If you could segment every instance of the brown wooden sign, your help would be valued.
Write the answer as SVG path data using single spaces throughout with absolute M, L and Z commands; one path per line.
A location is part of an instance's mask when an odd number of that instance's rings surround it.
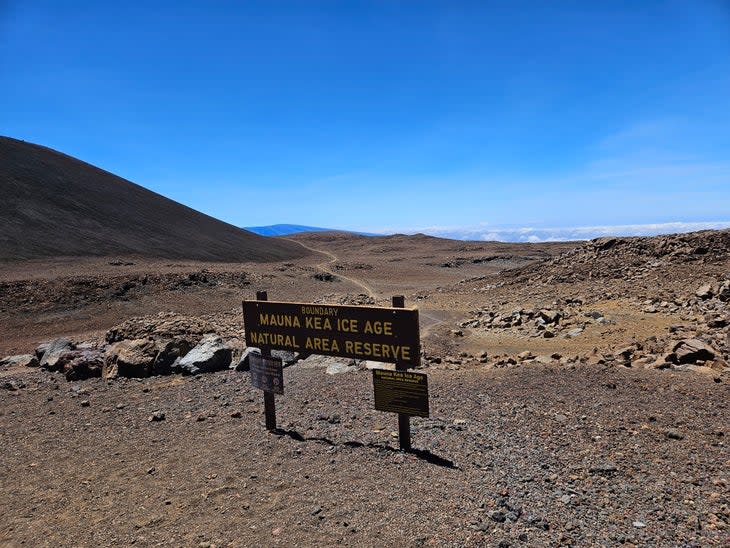
M 247 346 L 270 349 L 277 349 L 309 354 L 319 354 L 395 363 L 401 368 L 417 367 L 420 362 L 419 322 L 417 309 L 382 307 L 323 305 L 257 300 L 243 302 L 244 326 Z
M 400 413 L 407 415 L 425 417 L 429 416 L 428 390 L 427 375 L 413 372 L 373 369 L 373 379 L 375 402 L 375 410 Z
M 284 394 L 283 371 L 282 358 L 269 357 L 265 357 L 259 354 L 252 353 L 248 356 L 252 386 L 262 390 L 276 394 Z

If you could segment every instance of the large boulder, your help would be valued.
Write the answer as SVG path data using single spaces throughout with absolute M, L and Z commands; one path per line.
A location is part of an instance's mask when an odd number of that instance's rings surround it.
M 156 375 L 168 375 L 176 371 L 178 360 L 186 355 L 193 346 L 190 341 L 184 338 L 173 340 L 159 339 L 154 341 L 156 354 L 152 365 L 151 374 Z
M 0 359 L 0 367 L 39 367 L 39 362 L 35 355 L 26 354 L 24 355 L 18 355 L 8 356 L 4 358 Z
M 215 329 L 211 323 L 200 318 L 184 316 L 174 313 L 166 312 L 151 316 L 131 318 L 109 330 L 105 336 L 107 342 L 112 343 L 124 340 L 139 339 L 186 340 L 193 346 L 199 342 L 205 334 L 210 333 Z
M 710 347 L 698 339 L 685 339 L 675 344 L 673 348 L 673 353 L 676 357 L 676 363 L 681 364 L 693 364 L 699 361 L 709 361 L 714 359 L 716 352 Z
M 249 356 L 253 353 L 261 355 L 260 349 L 253 347 L 246 347 L 236 365 L 231 364 L 231 367 L 237 371 L 249 371 L 250 369 Z M 298 362 L 300 358 L 300 354 L 289 351 L 277 350 L 271 350 L 271 356 L 273 357 L 280 358 L 284 367 L 292 365 Z
M 216 334 L 206 334 L 199 343 L 178 362 L 178 366 L 184 374 L 194 374 L 224 370 L 228 368 L 231 362 L 232 356 L 232 348 L 225 343 L 221 337 Z
M 66 352 L 60 355 L 57 362 L 58 370 L 63 373 L 68 381 L 76 381 L 101 376 L 104 363 L 104 358 L 102 354 L 99 350 L 85 349 L 87 350 L 74 350 Z
M 50 343 L 45 350 L 41 359 L 40 360 L 40 366 L 51 371 L 59 370 L 58 361 L 60 357 L 63 353 L 76 349 L 70 340 L 63 338 L 59 338 Z
M 236 371 L 243 372 L 250 370 L 250 363 L 249 359 L 251 354 L 255 354 L 260 355 L 261 353 L 259 349 L 254 347 L 248 347 L 244 349 L 244 350 L 238 362 L 234 368 Z
M 39 361 L 41 360 L 44 354 L 51 344 L 50 342 L 44 342 L 39 345 L 35 348 L 34 353 L 36 357 Z
M 115 378 L 119 376 L 128 377 L 147 377 L 151 375 L 155 359 L 158 353 L 157 343 L 150 339 L 133 339 L 118 342 L 112 345 L 107 351 L 105 356 L 102 374 L 103 378 Z

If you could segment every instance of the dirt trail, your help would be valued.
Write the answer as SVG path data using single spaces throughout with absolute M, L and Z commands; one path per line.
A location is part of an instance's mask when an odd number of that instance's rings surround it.
M 429 335 L 439 326 L 445 323 L 455 323 L 455 321 L 463 316 L 461 313 L 446 310 L 436 309 L 425 309 L 419 306 L 419 313 L 421 320 L 421 336 L 424 338 Z
M 333 252 L 312 247 L 297 240 L 289 239 L 291 241 L 298 243 L 310 251 L 325 255 L 330 259 L 326 262 L 316 264 L 316 267 L 324 272 L 348 281 L 353 284 L 363 289 L 372 298 L 377 300 L 378 296 L 374 288 L 365 282 L 361 280 L 344 275 L 340 273 L 336 273 L 329 267 L 340 260 Z M 438 326 L 458 316 L 448 311 L 435 309 L 429 310 L 419 307 L 421 330 L 422 337 L 428 336 Z
M 337 262 L 339 258 L 331 252 L 315 248 L 296 240 L 287 238 L 282 238 L 296 243 L 311 251 L 329 256 L 329 260 L 326 262 L 316 264 L 316 267 L 326 273 L 348 281 L 364 290 L 367 294 L 370 297 L 377 300 L 377 295 L 374 289 L 366 283 L 360 280 L 339 273 L 335 273 L 329 266 Z

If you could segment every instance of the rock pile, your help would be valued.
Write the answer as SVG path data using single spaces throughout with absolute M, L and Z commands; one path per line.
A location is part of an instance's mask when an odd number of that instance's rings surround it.
M 601 238 L 593 240 L 562 255 L 522 269 L 523 273 L 539 271 L 541 275 L 553 282 L 567 282 L 603 278 L 620 278 L 627 279 L 643 276 L 648 272 L 688 263 L 704 265 L 726 261 L 730 252 L 730 230 L 723 231 L 705 231 L 692 233 L 667 235 L 654 237 Z
M 632 298 L 652 301 L 645 306 L 650 309 L 663 302 L 679 307 L 692 306 L 695 302 L 719 296 L 726 302 L 730 296 L 730 286 L 723 287 L 723 281 L 730 278 L 730 230 L 648 237 L 618 238 L 600 238 L 586 243 L 556 257 L 533 263 L 524 267 L 502 272 L 493 284 L 479 284 L 473 291 L 524 292 L 527 287 L 532 295 L 555 293 L 556 287 L 572 290 L 574 296 L 580 296 L 586 303 L 611 297 Z M 701 290 L 696 292 L 697 275 L 705 277 Z M 475 280 L 466 282 L 476 284 Z
M 579 336 L 588 325 L 593 323 L 600 324 L 611 323 L 602 313 L 595 311 L 580 311 L 581 301 L 568 299 L 565 307 L 532 309 L 516 308 L 509 312 L 497 312 L 484 307 L 472 312 L 472 318 L 457 325 L 462 328 L 473 328 L 489 330 L 512 330 L 530 337 L 537 337 L 552 338 L 559 335 L 565 338 L 571 338 Z
M 730 279 L 723 279 L 700 283 L 692 293 L 696 296 L 684 302 L 662 302 L 632 300 L 647 314 L 657 313 L 676 314 L 681 323 L 673 324 L 663 333 L 636 340 L 635 335 L 625 344 L 601 349 L 595 348 L 592 353 L 570 356 L 555 354 L 548 356 L 534 355 L 527 351 L 514 355 L 479 357 L 464 353 L 457 356 L 446 356 L 443 361 L 428 360 L 432 366 L 450 369 L 485 364 L 489 367 L 509 367 L 534 364 L 554 366 L 575 366 L 583 364 L 664 369 L 682 371 L 693 370 L 711 372 L 721 372 L 726 370 L 730 361 L 730 304 L 728 300 Z M 498 311 L 483 307 L 472 312 L 471 318 L 458 324 L 461 329 L 451 331 L 452 335 L 464 337 L 466 330 L 492 330 L 507 332 L 512 336 L 552 338 L 558 336 L 568 339 L 580 336 L 590 324 L 614 324 L 614 320 L 607 318 L 600 312 L 585 306 L 581 299 L 562 298 L 553 301 L 549 307 L 538 307 L 533 309 L 517 308 Z
M 730 359 L 730 230 L 678 234 L 645 238 L 603 238 L 594 240 L 556 257 L 501 273 L 498 277 L 467 280 L 460 284 L 460 291 L 486 292 L 492 305 L 477 309 L 451 334 L 465 336 L 468 329 L 508 332 L 511 337 L 583 337 L 598 334 L 614 339 L 618 333 L 626 332 L 631 338 L 621 345 L 615 341 L 591 354 L 553 360 L 542 357 L 542 361 L 560 365 L 585 363 L 678 370 L 696 369 L 707 371 L 723 370 Z M 605 317 L 600 311 L 624 310 L 626 306 L 636 329 L 623 325 L 624 319 Z M 519 356 L 490 357 L 489 364 L 507 367 L 524 363 Z M 665 332 L 649 331 L 642 335 L 643 326 L 662 325 Z M 664 314 L 661 320 L 643 319 L 643 315 Z M 532 307 L 514 305 L 530 302 Z M 606 328 L 594 324 L 615 324 Z
M 199 341 L 204 334 L 216 331 L 213 324 L 206 320 L 199 318 L 179 315 L 174 313 L 164 312 L 153 316 L 131 318 L 107 331 L 105 338 L 108 343 L 113 343 L 124 340 L 144 338 L 180 340 L 185 340 L 189 343 Z
M 119 377 L 148 377 L 154 375 L 167 375 L 175 373 L 194 374 L 223 370 L 230 367 L 234 349 L 217 334 L 210 323 L 199 318 L 181 316 L 173 313 L 162 313 L 151 317 L 132 318 L 109 330 L 103 342 L 90 342 L 78 344 L 63 338 L 39 345 L 34 355 L 11 356 L 0 361 L 0 365 L 38 367 L 64 374 L 67 380 L 73 381 L 94 377 L 114 378 Z

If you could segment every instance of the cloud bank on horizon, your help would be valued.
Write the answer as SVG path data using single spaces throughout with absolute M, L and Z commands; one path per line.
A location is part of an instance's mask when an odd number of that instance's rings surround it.
M 730 221 L 719 221 L 717 222 L 674 222 L 647 224 L 635 224 L 603 226 L 557 227 L 520 227 L 498 228 L 486 226 L 466 227 L 461 228 L 453 227 L 434 227 L 405 231 L 409 234 L 421 233 L 437 237 L 461 240 L 489 241 L 535 243 L 557 241 L 588 240 L 601 237 L 620 236 L 652 236 L 664 234 L 689 232 L 704 230 L 715 230 L 730 229 Z

